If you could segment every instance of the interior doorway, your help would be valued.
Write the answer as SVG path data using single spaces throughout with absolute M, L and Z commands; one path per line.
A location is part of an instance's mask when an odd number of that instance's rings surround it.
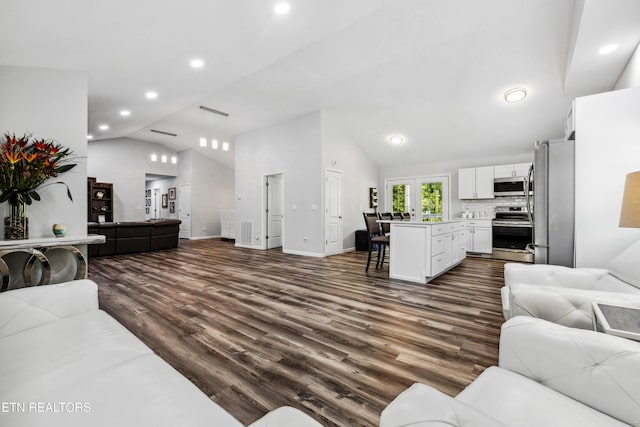
M 179 186 L 178 202 L 178 206 L 179 218 L 181 221 L 179 233 L 179 238 L 190 239 L 191 235 L 191 189 L 190 184 L 184 184 Z
M 283 246 L 284 196 L 284 183 L 283 172 L 265 176 L 265 201 L 266 207 L 265 211 L 266 215 L 265 222 L 265 233 L 266 249 L 278 248 Z
M 327 169 L 325 171 L 325 255 L 331 255 L 343 253 L 343 233 L 342 210 L 342 172 L 337 170 Z

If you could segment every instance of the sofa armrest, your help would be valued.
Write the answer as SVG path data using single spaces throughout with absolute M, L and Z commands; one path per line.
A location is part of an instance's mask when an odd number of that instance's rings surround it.
M 504 299 L 507 298 L 508 318 L 524 315 L 547 320 L 565 326 L 584 329 L 592 329 L 592 320 L 593 316 L 591 303 L 595 301 L 599 302 L 635 306 L 640 307 L 640 294 L 632 294 L 558 287 L 558 286 L 543 286 L 520 284 L 515 284 L 504 290 L 508 295 L 503 294 L 503 309 L 505 308 Z
M 58 284 L 42 286 L 21 288 L 0 293 L 0 337 L 10 335 L 51 322 L 85 312 L 99 309 L 98 304 L 97 286 L 92 280 L 77 280 Z
M 562 287 L 585 289 L 594 289 L 597 285 L 598 281 L 608 274 L 608 270 L 592 268 L 570 268 L 556 265 L 534 264 L 506 263 L 504 269 L 505 286 L 510 286 L 514 284 L 545 285 L 550 285 Z
M 637 425 L 640 421 L 640 375 L 636 375 L 640 363 L 640 342 L 633 341 L 592 331 L 569 328 L 542 320 L 526 317 L 516 317 L 503 324 L 500 342 L 499 366 L 525 376 L 597 410 L 628 424 Z
M 380 422 L 380 427 L 399 427 L 403 426 L 420 427 L 444 427 L 461 426 L 506 427 L 505 425 L 484 413 L 437 390 L 424 384 L 416 383 L 396 397 L 381 413 Z
M 320 423 L 315 420 L 301 411 L 292 407 L 284 406 L 271 411 L 247 427 L 323 427 Z

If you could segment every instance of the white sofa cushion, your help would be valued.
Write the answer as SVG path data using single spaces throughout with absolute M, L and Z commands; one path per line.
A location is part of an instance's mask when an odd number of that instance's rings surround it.
M 501 422 L 483 412 L 479 411 L 473 404 L 469 405 L 448 396 L 424 384 L 416 383 L 401 393 L 382 411 L 380 419 L 380 427 L 448 427 L 452 426 L 497 427 L 507 427 L 508 425 Z
M 626 423 L 633 425 L 640 425 L 640 343 L 626 339 L 586 330 L 565 327 L 537 319 L 520 316 L 512 319 L 503 325 L 500 343 L 499 363 L 500 367 L 526 376 L 546 386 Z
M 555 286 L 519 284 L 513 284 L 509 287 L 507 295 L 503 295 L 503 308 L 509 313 L 504 315 L 509 318 L 524 315 L 544 319 L 565 326 L 586 329 L 592 329 L 592 302 L 599 302 L 640 307 L 640 294 L 628 294 L 616 292 L 607 292 L 568 288 Z
M 79 280 L 53 285 L 23 288 L 0 293 L 0 337 L 12 334 L 47 323 L 88 311 L 98 311 L 97 285 L 89 280 Z
M 2 427 L 30 425 L 65 426 L 137 426 L 142 425 L 165 426 L 218 426 L 240 427 L 240 423 L 212 401 L 190 382 L 158 357 L 147 347 L 114 319 L 101 311 L 93 310 L 0 338 L 0 401 L 26 404 L 27 412 L 13 411 L 2 414 Z M 61 402 L 89 404 L 89 411 L 77 411 L 70 413 L 49 413 L 29 410 L 29 406 L 38 402 L 55 404 Z
M 516 427 L 536 427 L 551 426 L 555 427 L 598 426 L 612 426 L 621 427 L 627 425 L 579 402 L 514 372 L 497 367 L 491 367 L 486 370 L 470 385 L 458 395 L 455 399 L 473 406 L 497 418 L 506 425 Z
M 271 411 L 261 418 L 247 427 L 322 427 L 321 424 L 301 411 L 297 409 L 287 406 L 283 406 Z
M 626 249 L 610 262 L 607 267 L 610 273 L 620 280 L 636 287 L 640 289 L 640 240 L 639 240 Z

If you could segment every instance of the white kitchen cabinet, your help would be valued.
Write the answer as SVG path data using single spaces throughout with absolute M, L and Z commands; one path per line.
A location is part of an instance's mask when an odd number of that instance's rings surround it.
M 391 235 L 389 273 L 389 278 L 400 279 L 420 283 L 426 283 L 432 279 L 459 264 L 466 256 L 464 231 L 465 227 L 464 221 L 455 221 L 435 223 L 391 221 Z
M 494 178 L 503 178 L 518 177 L 527 176 L 531 163 L 521 163 L 517 164 L 513 164 L 501 165 L 494 166 Z
M 466 223 L 466 250 L 469 252 L 491 254 L 492 252 L 492 220 L 468 220 Z
M 494 184 L 494 166 L 486 166 L 488 167 L 469 168 L 459 169 L 458 174 L 458 192 L 459 199 L 485 199 L 494 198 L 493 186 Z

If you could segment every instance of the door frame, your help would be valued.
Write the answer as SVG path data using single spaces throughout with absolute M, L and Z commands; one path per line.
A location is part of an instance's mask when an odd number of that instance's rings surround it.
M 284 213 L 286 204 L 285 203 L 285 196 L 286 192 L 285 188 L 285 174 L 283 170 L 268 173 L 264 173 L 261 182 L 262 188 L 261 192 L 262 196 L 261 207 L 261 215 L 260 213 L 262 235 L 260 249 L 267 250 L 268 248 L 268 241 L 266 237 L 268 234 L 268 224 L 269 222 L 267 208 L 268 210 L 268 192 L 267 183 L 268 177 L 278 175 L 282 176 L 282 210 L 283 212 L 281 234 L 281 249 L 284 250 L 285 246 L 285 226 L 286 216 Z
M 342 170 L 331 168 L 325 168 L 323 180 L 324 195 L 323 202 L 323 219 L 324 217 L 323 226 L 323 240 L 325 241 L 324 248 L 324 255 L 336 255 L 344 252 L 344 208 L 343 210 L 344 202 L 343 192 L 344 186 L 344 174 Z M 340 251 L 332 252 L 327 252 L 327 187 L 326 185 L 327 181 L 327 172 L 332 172 L 340 175 L 340 199 L 341 214 L 339 228 L 340 226 L 341 247 Z
M 187 237 L 180 236 L 182 233 L 183 235 L 182 222 L 180 226 L 179 234 L 180 238 L 188 239 L 190 240 L 192 236 L 192 205 L 191 200 L 192 198 L 191 183 L 187 183 L 178 185 L 178 217 L 183 223 L 181 214 L 183 205 L 182 197 L 180 197 L 181 189 L 188 186 L 189 196 L 189 215 L 188 219 L 189 223 L 189 233 Z
M 390 190 L 390 182 L 395 181 L 409 183 L 414 187 L 411 189 L 412 204 L 411 208 L 415 210 L 412 215 L 412 220 L 421 219 L 421 203 L 420 204 L 419 214 L 415 212 L 416 204 L 422 197 L 417 197 L 419 193 L 417 186 L 426 180 L 433 181 L 443 180 L 438 178 L 447 178 L 447 191 L 443 193 L 443 204 L 445 196 L 447 198 L 446 205 L 446 216 L 443 208 L 443 221 L 448 221 L 451 217 L 452 204 L 451 195 L 451 183 L 452 181 L 450 173 L 441 173 L 443 174 L 421 175 L 408 177 L 394 178 L 385 178 L 384 183 L 384 188 L 385 192 L 384 199 L 384 212 L 391 212 L 392 206 L 392 194 Z

